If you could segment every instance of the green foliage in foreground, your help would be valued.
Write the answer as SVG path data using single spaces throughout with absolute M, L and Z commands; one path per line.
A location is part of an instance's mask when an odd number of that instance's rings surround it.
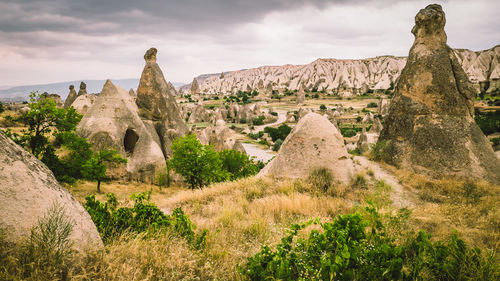
M 259 163 L 255 163 L 249 156 L 244 153 L 234 150 L 224 150 L 219 153 L 220 158 L 222 162 L 222 169 L 229 173 L 229 179 L 233 180 L 250 176 L 257 174 L 261 170 Z
M 387 235 L 377 213 L 374 208 L 367 208 L 370 217 L 375 217 L 371 224 L 358 213 L 338 216 L 333 222 L 322 223 L 311 221 L 301 224 L 293 224 L 287 235 L 281 239 L 281 243 L 277 245 L 275 251 L 266 245 L 255 256 L 248 258 L 247 263 L 238 267 L 239 273 L 251 280 L 479 280 L 497 280 L 500 276 L 499 268 L 494 261 L 494 257 L 483 255 L 479 249 L 471 249 L 454 233 L 448 242 L 444 243 L 440 241 L 434 243 L 430 241 L 430 235 L 422 231 L 403 245 L 396 245 L 391 237 Z M 321 230 L 311 230 L 307 238 L 298 237 L 299 231 L 312 224 L 321 226 Z
M 84 207 L 88 211 L 98 230 L 104 243 L 107 243 L 127 231 L 138 233 L 146 232 L 150 235 L 160 231 L 170 230 L 183 237 L 193 246 L 198 249 L 205 244 L 207 231 L 203 230 L 199 235 L 195 233 L 196 226 L 191 221 L 187 215 L 179 208 L 174 209 L 171 215 L 164 214 L 154 203 L 150 202 L 150 193 L 144 192 L 132 196 L 135 202 L 133 208 L 125 207 L 117 208 L 118 203 L 114 193 L 107 194 L 108 199 L 106 203 L 102 203 L 95 199 L 94 195 L 87 197 Z

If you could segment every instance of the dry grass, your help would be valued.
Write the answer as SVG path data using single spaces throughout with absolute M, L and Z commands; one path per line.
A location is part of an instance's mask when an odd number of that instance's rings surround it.
M 415 228 L 422 228 L 432 234 L 436 240 L 446 239 L 455 229 L 467 244 L 484 249 L 488 249 L 498 252 L 500 248 L 500 209 L 498 208 L 500 200 L 500 186 L 489 184 L 485 182 L 475 182 L 453 178 L 431 179 L 405 171 L 395 171 L 402 184 L 416 191 L 420 201 L 412 211 L 411 221 Z

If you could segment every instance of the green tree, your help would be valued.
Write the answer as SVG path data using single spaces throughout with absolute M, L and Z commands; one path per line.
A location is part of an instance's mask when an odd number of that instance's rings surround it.
M 84 177 L 90 180 L 97 181 L 97 191 L 100 192 L 100 185 L 102 181 L 106 179 L 106 165 L 115 165 L 121 163 L 125 163 L 128 161 L 124 158 L 114 150 L 110 149 L 106 149 L 94 154 L 87 162 L 83 164 L 82 168 L 82 173 Z
M 228 173 L 222 169 L 222 162 L 216 151 L 211 146 L 202 145 L 198 139 L 193 134 L 189 134 L 174 141 L 171 146 L 173 153 L 171 160 L 172 168 L 179 174 L 183 176 L 185 181 L 189 184 L 191 189 L 200 188 L 213 182 L 223 181 L 229 177 Z
M 323 111 L 327 109 L 327 107 L 323 104 L 320 105 L 320 110 L 324 110 Z
M 222 168 L 229 173 L 230 180 L 233 180 L 257 174 L 260 169 L 258 165 L 247 155 L 243 153 L 236 150 L 228 149 L 229 150 L 224 150 L 219 153 L 222 163 Z
M 18 144 L 29 149 L 34 156 L 39 157 L 47 148 L 49 144 L 49 137 L 53 134 L 56 138 L 61 134 L 68 132 L 75 131 L 76 126 L 83 116 L 79 114 L 71 107 L 67 109 L 61 108 L 57 108 L 55 101 L 49 98 L 45 98 L 37 92 L 31 92 L 28 105 L 30 109 L 26 114 L 20 117 L 18 121 L 20 121 L 29 128 L 21 131 L 21 135 L 14 133 L 7 133 Z
M 4 106 L 2 102 L 0 102 L 0 113 L 4 112 L 5 111 Z

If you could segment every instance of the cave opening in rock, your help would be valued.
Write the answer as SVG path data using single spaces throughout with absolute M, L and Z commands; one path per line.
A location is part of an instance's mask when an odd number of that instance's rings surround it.
M 134 152 L 135 146 L 139 138 L 139 137 L 136 132 L 132 129 L 127 129 L 127 130 L 124 137 L 124 148 L 126 153 L 131 154 Z

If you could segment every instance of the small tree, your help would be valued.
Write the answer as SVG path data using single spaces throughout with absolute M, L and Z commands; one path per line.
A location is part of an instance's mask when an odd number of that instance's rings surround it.
M 324 110 L 323 111 L 327 109 L 326 105 L 322 104 L 320 106 L 320 110 Z
M 0 113 L 4 112 L 5 111 L 4 106 L 2 102 L 0 102 Z
M 212 147 L 201 144 L 199 140 L 193 134 L 189 134 L 174 141 L 171 146 L 173 153 L 171 160 L 172 168 L 179 174 L 183 176 L 185 181 L 189 184 L 191 189 L 200 188 L 213 182 L 223 181 L 228 178 L 228 173 L 222 170 L 222 162 L 219 156 Z
M 222 167 L 225 171 L 229 172 L 230 179 L 233 180 L 253 175 L 258 173 L 260 169 L 258 165 L 246 154 L 236 150 L 228 149 L 220 152 L 219 155 L 221 159 L 222 163 Z
M 97 181 L 97 192 L 100 192 L 100 187 L 101 181 L 106 180 L 106 164 L 111 165 L 122 163 L 126 163 L 128 161 L 124 158 L 114 150 L 102 150 L 92 156 L 82 167 L 83 168 L 82 173 L 84 177 L 90 180 Z

